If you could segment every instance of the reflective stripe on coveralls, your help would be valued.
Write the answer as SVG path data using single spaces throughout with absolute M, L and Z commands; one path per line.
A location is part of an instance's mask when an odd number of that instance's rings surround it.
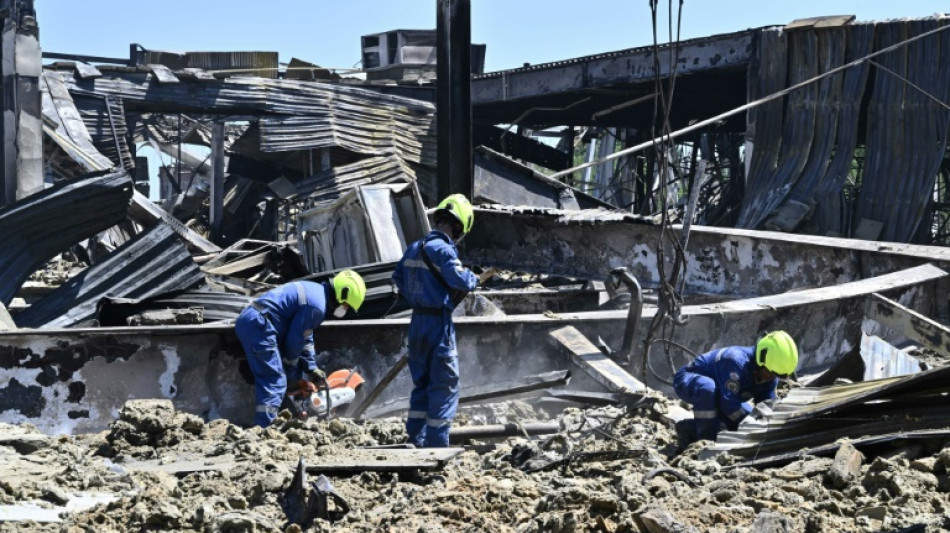
M 268 291 L 242 311 L 235 323 L 235 332 L 244 349 L 248 363 L 255 378 L 255 397 L 256 403 L 254 423 L 262 427 L 268 426 L 276 416 L 283 401 L 288 379 L 298 380 L 301 372 L 310 370 L 315 364 L 312 343 L 312 331 L 324 320 L 326 309 L 332 297 L 332 289 L 328 285 L 306 282 L 295 282 L 294 288 L 287 284 Z
M 455 246 L 445 234 L 435 229 L 424 238 L 411 244 L 395 269 L 393 279 L 400 291 L 409 302 L 413 309 L 409 330 L 409 357 L 408 364 L 414 387 L 410 396 L 409 414 L 406 424 L 409 442 L 418 447 L 447 446 L 449 431 L 457 409 L 459 385 L 458 364 L 452 315 L 453 305 L 448 290 L 421 257 L 424 245 L 434 268 L 438 270 L 446 284 L 457 290 L 470 291 L 477 285 L 477 278 L 468 270 L 460 267 Z

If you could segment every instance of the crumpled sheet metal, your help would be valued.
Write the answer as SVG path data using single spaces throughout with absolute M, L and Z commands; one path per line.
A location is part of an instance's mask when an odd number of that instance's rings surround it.
M 46 70 L 40 80 L 43 115 L 45 119 L 43 129 L 48 138 L 61 148 L 86 172 L 108 170 L 114 166 L 111 160 L 97 150 L 61 74 Z
M 104 296 L 134 298 L 143 298 L 159 294 L 194 288 L 204 283 L 204 276 L 177 234 L 167 226 L 161 224 L 148 231 L 141 233 L 97 263 L 71 279 L 54 291 L 19 314 L 15 319 L 19 327 L 32 327 L 57 328 L 73 326 L 94 318 L 98 301 Z
M 950 402 L 944 393 L 950 373 L 950 365 L 906 376 L 814 388 L 793 388 L 785 398 L 763 411 L 765 417 L 744 419 L 736 432 L 722 432 L 714 445 L 704 452 L 708 457 L 724 451 L 736 455 L 762 460 L 771 456 L 779 456 L 829 445 L 840 439 L 890 436 L 895 439 L 906 432 L 925 432 L 931 430 L 945 430 L 950 421 L 950 415 L 945 407 Z
M 70 91 L 120 97 L 128 110 L 159 112 L 182 112 L 254 115 L 261 117 L 261 148 L 265 153 L 331 147 L 342 147 L 357 153 L 371 155 L 396 155 L 407 162 L 435 166 L 435 107 L 430 103 L 345 85 L 293 80 L 250 78 L 233 78 L 217 81 L 196 81 L 184 79 L 175 84 L 161 84 L 144 72 L 130 72 L 126 69 L 103 69 L 103 78 L 81 79 L 71 73 L 63 73 Z
M 8 305 L 24 281 L 42 264 L 71 246 L 125 220 L 133 189 L 131 179 L 125 171 L 95 175 L 62 182 L 0 210 L 0 265 L 0 279 L 5 280 L 0 286 L 0 302 Z

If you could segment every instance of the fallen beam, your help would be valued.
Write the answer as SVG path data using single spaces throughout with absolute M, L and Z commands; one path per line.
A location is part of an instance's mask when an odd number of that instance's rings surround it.
M 606 356 L 580 332 L 573 326 L 567 326 L 550 332 L 550 336 L 558 347 L 567 352 L 573 361 L 593 379 L 613 392 L 637 392 L 646 390 L 645 385 L 625 371 L 613 361 Z
M 182 238 L 193 253 L 200 254 L 207 254 L 220 252 L 221 248 L 184 225 L 170 214 L 156 205 L 141 193 L 135 191 L 128 212 L 129 217 L 135 221 L 146 226 L 153 226 L 162 221 L 169 226 Z
M 943 325 L 878 293 L 874 293 L 868 300 L 866 307 L 867 317 L 879 323 L 883 326 L 905 336 L 910 340 L 922 346 L 945 356 L 950 356 L 950 329 Z
M 506 396 L 525 393 L 557 386 L 567 385 L 570 380 L 570 372 L 566 370 L 559 370 L 533 376 L 529 376 L 519 380 L 511 380 L 479 387 L 465 388 L 464 403 L 475 403 Z
M 516 380 L 511 380 L 478 387 L 465 387 L 460 390 L 459 404 L 476 403 L 524 393 L 546 388 L 566 385 L 570 378 L 570 372 L 566 371 L 555 371 Z M 367 418 L 381 418 L 395 415 L 408 409 L 409 397 L 401 397 L 386 402 L 379 407 L 369 412 Z
M 524 437 L 557 433 L 560 429 L 560 424 L 556 421 L 550 422 L 534 422 L 521 424 L 513 423 L 476 426 L 451 427 L 449 438 L 451 443 L 457 443 L 473 439 L 500 438 L 518 436 Z

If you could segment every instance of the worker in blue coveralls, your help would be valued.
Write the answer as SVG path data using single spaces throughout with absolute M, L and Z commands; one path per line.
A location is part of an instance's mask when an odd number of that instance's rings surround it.
M 418 447 L 448 447 L 451 423 L 456 413 L 459 397 L 459 372 L 452 312 L 459 301 L 478 284 L 478 278 L 459 261 L 456 243 L 472 229 L 474 213 L 471 204 L 463 194 L 454 194 L 445 198 L 438 206 L 433 217 L 435 228 L 424 238 L 410 245 L 395 269 L 393 279 L 398 289 L 408 301 L 413 311 L 408 334 L 409 368 L 413 384 L 406 427 L 410 443 Z
M 693 406 L 695 440 L 715 440 L 721 428 L 736 430 L 740 421 L 753 411 L 752 402 L 757 403 L 774 397 L 779 378 L 786 378 L 796 371 L 798 363 L 798 351 L 794 340 L 784 331 L 773 331 L 760 338 L 755 346 L 735 346 L 722 348 L 705 353 L 678 370 L 674 377 L 674 390 L 678 397 Z
M 288 383 L 313 383 L 325 374 L 316 366 L 313 332 L 329 314 L 342 319 L 350 308 L 358 312 L 366 294 L 365 282 L 357 273 L 351 270 L 344 270 L 327 282 L 296 281 L 284 284 L 265 293 L 243 309 L 235 322 L 235 332 L 243 347 L 254 379 L 256 407 L 254 424 L 261 427 L 268 427 L 277 416 L 287 391 Z

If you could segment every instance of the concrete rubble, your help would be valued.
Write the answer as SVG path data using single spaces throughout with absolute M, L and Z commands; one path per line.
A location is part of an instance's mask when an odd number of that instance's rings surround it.
M 918 523 L 933 531 L 950 526 L 950 449 L 935 441 L 918 448 L 902 447 L 868 461 L 846 442 L 834 458 L 809 456 L 775 469 L 733 468 L 729 455 L 700 461 L 696 444 L 679 454 L 675 434 L 664 415 L 670 401 L 660 397 L 651 407 L 628 410 L 614 407 L 566 410 L 556 418 L 562 431 L 552 437 L 528 440 L 513 436 L 491 447 L 464 451 L 440 470 L 393 473 L 367 471 L 328 476 L 335 490 L 348 503 L 349 513 L 333 523 L 317 519 L 308 531 L 436 530 L 667 532 L 694 531 L 886 531 Z M 300 531 L 289 525 L 280 502 L 300 457 L 311 463 L 327 462 L 361 448 L 399 444 L 406 439 L 401 420 L 300 422 L 283 415 L 269 430 L 245 429 L 220 419 L 209 422 L 174 410 L 168 402 L 138 401 L 127 403 L 107 432 L 70 436 L 47 436 L 27 427 L 4 426 L 0 450 L 3 469 L 0 518 L 31 505 L 46 511 L 47 522 L 20 521 L 18 526 L 33 531 Z M 521 424 L 545 414 L 517 403 L 497 406 L 494 417 Z M 585 453 L 639 451 L 635 457 L 585 459 Z M 99 503 L 63 513 L 80 498 Z M 480 415 L 464 414 L 461 428 Z
M 165 52 L 132 45 L 128 59 L 41 52 L 32 0 L 0 1 L 5 56 L 4 79 L 17 82 L 0 133 L 8 149 L 0 158 L 0 479 L 0 531 L 76 532 L 105 531 L 282 532 L 322 531 L 710 532 L 937 531 L 950 529 L 950 421 L 944 383 L 950 368 L 950 175 L 946 147 L 950 113 L 933 102 L 950 96 L 945 74 L 934 75 L 932 50 L 950 58 L 945 16 L 867 23 L 846 16 L 822 18 L 491 73 L 481 72 L 486 46 L 460 42 L 459 20 L 442 19 L 436 31 L 399 30 L 362 37 L 365 80 L 347 77 L 296 57 L 281 71 L 276 52 Z M 460 407 L 446 450 L 406 447 L 408 305 L 390 281 L 405 246 L 430 232 L 430 208 L 447 192 L 467 191 L 476 207 L 476 226 L 460 245 L 461 259 L 485 280 L 454 312 L 462 381 Z M 285 410 L 269 429 L 252 428 L 253 378 L 233 331 L 233 320 L 251 298 L 291 280 L 325 281 L 344 267 L 359 271 L 369 290 L 358 318 L 327 321 L 315 332 L 318 364 L 327 369 L 357 369 L 368 385 L 328 420 L 298 420 Z M 685 443 L 690 406 L 673 398 L 671 375 L 698 353 L 750 341 L 771 328 L 789 331 L 802 350 L 797 373 L 771 402 L 714 442 Z M 655 117 L 636 104 L 653 100 L 656 76 L 680 77 L 664 143 L 650 138 Z M 884 74 L 869 76 L 869 64 L 832 76 L 842 62 L 885 52 L 887 46 L 908 46 L 908 53 L 880 61 L 914 79 L 916 92 Z M 146 146 L 174 162 L 161 168 L 158 191 L 148 191 Z M 438 45 L 466 58 L 464 70 L 435 70 Z M 887 122 L 902 113 L 922 127 L 904 136 Z M 472 92 L 445 96 L 439 77 Z M 664 58 L 675 51 L 683 68 L 671 73 Z M 771 95 L 800 83 L 784 104 Z M 902 154 L 921 153 L 905 166 Z

